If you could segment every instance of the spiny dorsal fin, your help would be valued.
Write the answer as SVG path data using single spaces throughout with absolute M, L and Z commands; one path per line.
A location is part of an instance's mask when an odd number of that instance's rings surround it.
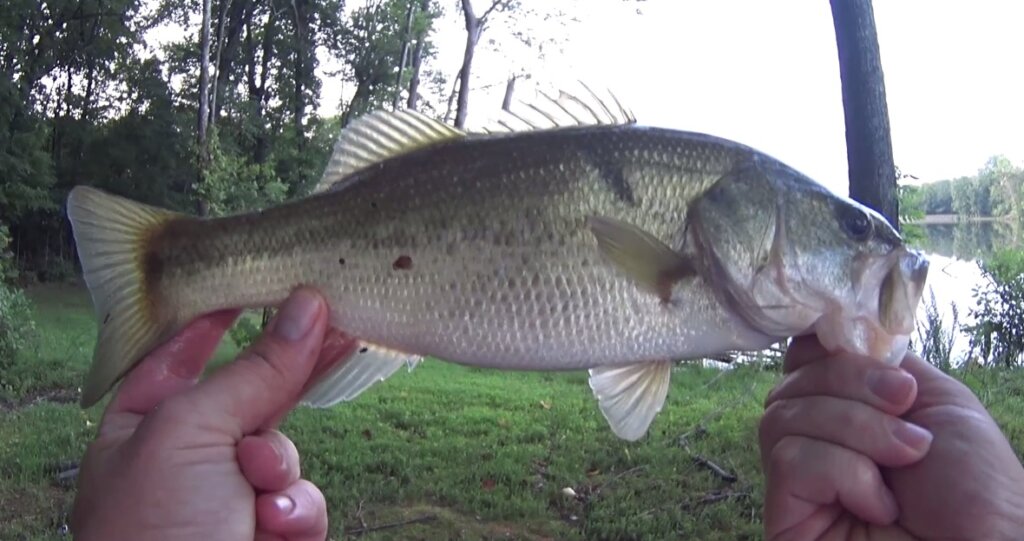
M 370 113 L 355 120 L 341 132 L 335 144 L 332 155 L 314 192 L 320 192 L 343 187 L 343 181 L 353 173 L 383 160 L 421 148 L 434 143 L 463 136 L 464 132 L 415 111 L 381 111 Z
M 604 92 L 605 96 L 600 95 L 582 82 L 577 83 L 582 88 L 578 91 L 559 90 L 557 97 L 537 89 L 538 99 L 531 101 L 520 100 L 509 110 L 503 110 L 497 117 L 486 123 L 482 127 L 471 130 L 486 133 L 500 133 L 600 125 L 623 125 L 636 123 L 636 119 L 632 112 L 623 105 L 614 94 L 609 91 Z

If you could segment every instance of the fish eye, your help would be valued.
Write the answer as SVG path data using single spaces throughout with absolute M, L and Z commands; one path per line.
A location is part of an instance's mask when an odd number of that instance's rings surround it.
M 840 205 L 838 212 L 838 217 L 840 224 L 844 231 L 852 240 L 859 241 L 867 240 L 872 235 L 873 229 L 873 224 L 868 214 L 861 209 L 851 205 Z

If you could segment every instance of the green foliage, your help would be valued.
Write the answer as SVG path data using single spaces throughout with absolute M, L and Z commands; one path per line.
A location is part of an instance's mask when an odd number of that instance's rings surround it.
M 919 243 L 925 239 L 924 229 L 916 222 L 925 217 L 923 201 L 923 194 L 920 188 L 916 186 L 902 184 L 898 186 L 900 231 L 906 241 L 913 244 Z
M 990 158 L 975 176 L 940 181 L 920 186 L 922 207 L 926 214 L 956 214 L 967 217 L 1024 217 L 1024 169 L 1015 165 L 1003 156 L 995 156 Z
M 268 163 L 258 164 L 248 163 L 246 159 L 226 151 L 221 146 L 215 130 L 209 135 L 209 164 L 202 179 L 195 187 L 196 196 L 208 204 L 210 215 L 225 215 L 248 209 L 260 208 L 284 200 L 288 187 L 278 179 L 272 166 Z
M 12 80 L 0 78 L 0 169 L 3 179 L 0 183 L 0 216 L 9 221 L 16 219 L 34 210 L 53 207 L 48 190 L 55 180 L 52 163 L 46 149 L 47 141 L 45 128 L 21 100 Z
M 1024 252 L 1016 250 L 1002 250 L 996 252 L 981 266 L 986 283 L 974 289 L 975 308 L 970 311 L 974 322 L 963 329 L 971 335 L 971 353 L 979 356 L 981 362 L 1006 366 L 1016 366 L 1021 363 L 1024 352 Z
M 17 276 L 8 247 L 10 239 L 7 227 L 0 222 L 0 375 L 13 365 L 15 354 L 29 345 L 35 335 L 35 327 L 30 304 L 24 293 L 12 283 Z M 1 382 L 4 386 L 7 382 Z
M 946 372 L 950 371 L 954 365 L 952 356 L 954 344 L 960 327 L 959 322 L 959 310 L 955 304 L 951 304 L 951 321 L 947 324 L 940 313 L 934 291 L 929 289 L 929 297 L 924 301 L 925 317 L 919 320 L 916 325 L 917 341 L 910 347 L 916 350 L 924 360 Z

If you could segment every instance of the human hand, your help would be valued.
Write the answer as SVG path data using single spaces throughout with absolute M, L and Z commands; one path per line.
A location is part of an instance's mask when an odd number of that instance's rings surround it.
M 764 519 L 766 539 L 774 541 L 831 540 L 1016 540 L 1024 537 L 1024 468 L 1003 433 L 972 392 L 962 384 L 910 353 L 899 368 L 886 367 L 868 359 L 844 355 L 830 357 L 814 336 L 795 339 L 784 360 L 785 379 L 769 394 L 759 436 L 766 484 Z
M 97 434 L 81 464 L 79 486 L 70 524 L 77 540 L 145 539 L 150 540 L 190 539 L 319 541 L 326 538 L 327 516 L 324 497 L 314 485 L 300 478 L 299 456 L 294 444 L 274 428 L 295 405 L 311 379 L 354 349 L 355 343 L 327 327 L 327 307 L 318 293 L 302 288 L 290 296 L 264 334 L 237 359 L 200 383 L 196 383 L 220 339 L 238 315 L 237 311 L 215 313 L 197 320 L 146 358 L 129 374 L 106 409 Z

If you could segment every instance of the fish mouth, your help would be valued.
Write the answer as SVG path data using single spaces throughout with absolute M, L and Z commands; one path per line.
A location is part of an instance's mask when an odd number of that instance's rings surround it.
M 909 334 L 914 330 L 917 308 L 923 293 L 929 269 L 929 261 L 920 252 L 900 247 L 898 255 L 883 279 L 879 289 L 878 308 L 879 321 L 885 331 L 892 335 Z
M 891 366 L 898 366 L 906 354 L 916 322 L 916 313 L 928 275 L 929 262 L 921 253 L 901 245 L 892 251 L 887 257 L 871 266 L 862 276 L 861 286 L 855 305 L 846 307 L 837 306 L 819 319 L 812 328 L 825 348 L 832 353 L 843 351 L 872 358 Z

